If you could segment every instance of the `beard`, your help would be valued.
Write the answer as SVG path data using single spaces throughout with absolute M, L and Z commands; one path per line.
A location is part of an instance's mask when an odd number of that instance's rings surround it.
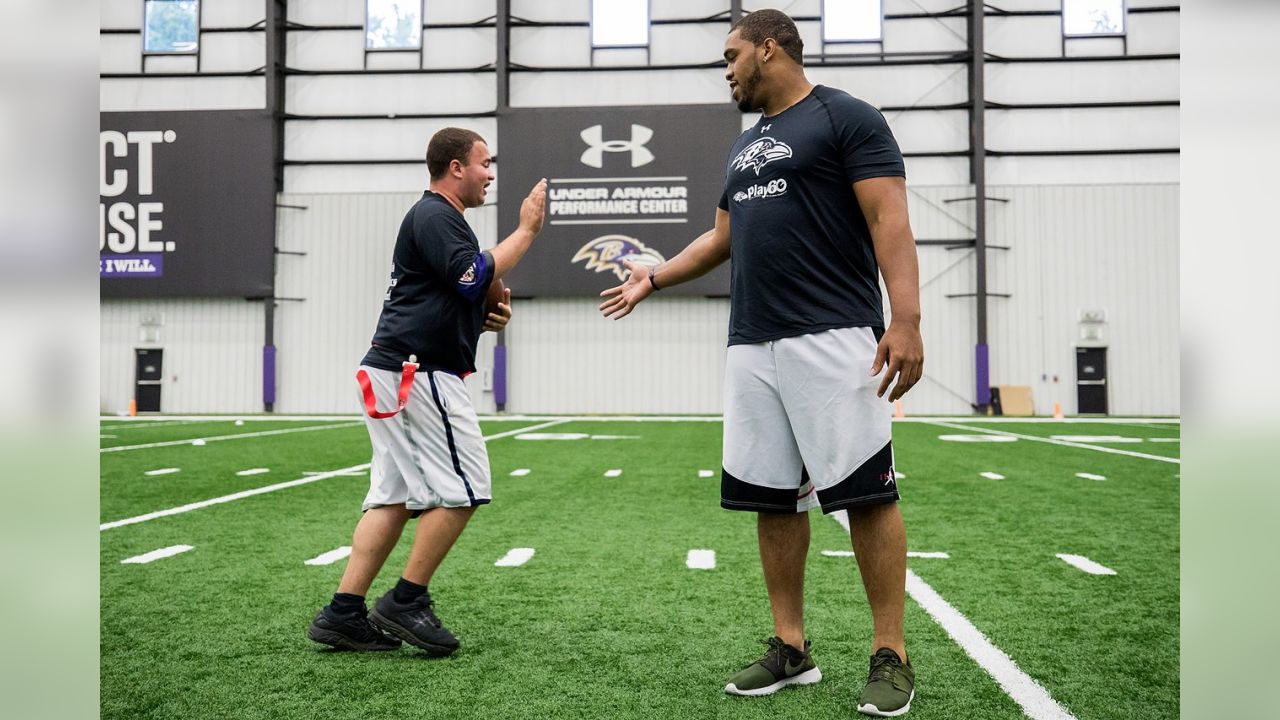
M 737 102 L 738 109 L 743 113 L 750 113 L 760 109 L 761 105 L 755 101 L 755 96 L 761 80 L 761 74 L 758 66 L 754 66 L 749 74 L 745 76 L 739 84 L 740 99 Z

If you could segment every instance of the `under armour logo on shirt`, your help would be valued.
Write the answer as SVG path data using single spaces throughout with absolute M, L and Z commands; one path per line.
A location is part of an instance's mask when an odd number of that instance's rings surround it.
M 654 136 L 654 130 L 641 125 L 631 124 L 631 140 L 616 140 L 604 141 L 602 126 L 597 124 L 581 131 L 580 136 L 589 147 L 582 154 L 580 160 L 583 164 L 597 168 L 603 167 L 603 153 L 608 152 L 622 152 L 629 151 L 631 155 L 631 167 L 639 167 L 652 162 L 656 158 L 644 145 Z

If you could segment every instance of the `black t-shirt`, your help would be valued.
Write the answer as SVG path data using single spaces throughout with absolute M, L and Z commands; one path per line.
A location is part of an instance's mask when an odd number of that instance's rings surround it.
M 763 117 L 737 139 L 729 153 L 725 189 L 718 207 L 729 212 L 731 237 L 730 345 L 763 342 L 844 327 L 884 327 L 877 265 L 869 229 L 850 185 L 872 177 L 905 176 L 904 160 L 884 117 L 874 107 L 839 90 L 817 85 L 805 99 L 773 117 Z
M 493 276 L 493 260 L 489 252 L 480 252 L 478 240 L 459 211 L 440 195 L 427 191 L 404 217 L 396 240 L 390 282 L 370 349 L 362 363 L 379 368 L 398 371 L 410 354 L 416 355 L 421 368 L 448 371 L 461 375 L 475 371 L 474 359 L 485 316 L 484 299 Z

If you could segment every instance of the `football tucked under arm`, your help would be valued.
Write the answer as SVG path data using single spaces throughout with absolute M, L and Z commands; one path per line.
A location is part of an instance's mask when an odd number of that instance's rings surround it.
M 485 297 L 485 307 L 486 313 L 498 312 L 498 304 L 504 301 L 504 295 L 505 285 L 501 279 L 495 278 L 491 283 Z

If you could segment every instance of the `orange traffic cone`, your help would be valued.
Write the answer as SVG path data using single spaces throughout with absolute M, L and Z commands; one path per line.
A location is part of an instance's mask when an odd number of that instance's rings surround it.
M 894 418 L 901 419 L 906 417 L 902 401 L 898 400 L 900 401 L 895 401 L 895 409 Z
M 1064 416 L 1059 402 L 1055 402 L 1054 407 L 1054 414 L 1053 416 L 1055 420 L 1063 420 Z
M 136 399 L 131 398 L 129 401 L 128 412 L 130 417 L 135 417 L 137 414 L 137 406 Z

